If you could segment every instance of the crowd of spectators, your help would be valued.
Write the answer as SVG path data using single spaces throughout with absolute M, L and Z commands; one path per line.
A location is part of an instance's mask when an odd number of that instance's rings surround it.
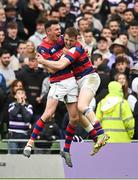
M 45 105 L 49 88 L 48 74 L 44 68 L 38 64 L 35 58 L 35 54 L 37 47 L 45 36 L 45 22 L 49 20 L 58 20 L 64 34 L 65 28 L 73 26 L 79 30 L 79 40 L 84 47 L 88 54 L 101 79 L 101 83 L 99 88 L 95 97 L 95 111 L 97 106 L 97 105 L 108 93 L 108 84 L 112 81 L 118 81 L 122 85 L 124 97 L 128 102 L 129 104 L 135 119 L 135 131 L 134 138 L 138 139 L 138 112 L 137 108 L 138 102 L 138 24 L 138 0 L 2 0 L 0 3 L 0 130 L 1 138 L 8 138 L 11 133 L 17 131 L 18 128 L 16 123 L 10 122 L 11 112 L 11 105 L 15 101 L 17 92 L 16 88 L 21 89 L 25 89 L 26 99 L 25 103 L 27 108 L 31 104 L 33 108 L 33 116 L 28 120 L 29 122 L 28 128 L 33 127 L 34 122 L 39 118 L 44 110 Z M 64 132 L 67 119 L 66 108 L 62 101 L 58 106 L 54 117 L 49 126 L 47 123 L 46 127 L 55 128 L 55 134 L 53 134 L 54 130 L 48 136 L 43 134 L 43 138 L 52 140 L 64 138 Z M 80 127 L 78 129 L 78 135 L 85 134 Z M 20 118 L 21 112 L 14 112 L 18 118 Z

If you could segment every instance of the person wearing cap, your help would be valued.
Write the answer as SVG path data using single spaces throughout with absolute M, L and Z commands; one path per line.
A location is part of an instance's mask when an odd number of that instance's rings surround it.
M 110 49 L 113 54 L 113 55 L 109 61 L 108 65 L 111 69 L 112 66 L 115 62 L 117 56 L 122 55 L 128 58 L 130 65 L 131 68 L 133 65 L 133 60 L 131 56 L 127 55 L 126 51 L 126 47 L 123 43 L 118 37 L 112 44 L 110 47 Z
M 94 55 L 96 53 L 97 55 L 97 53 L 102 55 L 103 59 L 109 59 L 109 61 L 112 56 L 112 53 L 110 52 L 109 47 L 108 40 L 104 37 L 102 36 L 98 38 L 97 43 L 97 50 L 94 51 Z

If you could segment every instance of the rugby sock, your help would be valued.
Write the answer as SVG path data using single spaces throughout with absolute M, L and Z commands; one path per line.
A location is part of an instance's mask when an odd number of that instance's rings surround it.
M 94 129 L 92 129 L 89 133 L 90 136 L 93 141 L 96 142 L 97 140 L 97 131 Z
M 90 138 L 95 142 L 97 141 L 97 132 L 92 125 L 93 124 L 89 124 L 89 126 L 85 128 L 84 128 L 88 133 Z
M 93 125 L 95 130 L 97 131 L 97 135 L 99 135 L 104 134 L 104 130 L 103 130 L 101 125 L 99 121 L 96 121 L 94 125 Z
M 74 126 L 70 124 L 69 123 L 66 129 L 66 134 L 65 139 L 64 150 L 65 152 L 69 152 L 70 150 L 71 143 L 74 135 L 75 133 L 75 126 Z
M 30 138 L 33 142 L 35 140 L 40 133 L 40 131 L 41 133 L 45 125 L 45 123 L 42 119 L 38 119 L 40 120 L 37 120 L 36 124 L 34 126 L 33 133 L 32 131 L 31 138 Z

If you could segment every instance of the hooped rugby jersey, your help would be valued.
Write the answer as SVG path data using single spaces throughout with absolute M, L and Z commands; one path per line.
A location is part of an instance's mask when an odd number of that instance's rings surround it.
M 77 80 L 78 80 L 86 75 L 91 74 L 89 73 L 94 73 L 95 71 L 95 70 L 87 54 L 87 53 L 83 47 L 78 41 L 75 46 L 70 49 L 65 56 L 70 62 L 72 65 L 74 75 Z
M 48 40 L 47 38 L 43 39 L 42 43 L 38 46 L 37 50 L 45 59 L 53 61 L 58 61 L 62 55 L 63 53 L 62 48 L 63 50 L 64 44 L 64 40 L 63 36 L 60 36 L 56 43 L 52 43 L 54 42 Z M 58 81 L 64 80 L 68 78 L 73 77 L 73 74 L 71 66 L 66 67 L 65 69 L 57 71 L 56 73 L 52 74 L 50 72 L 50 81 L 51 83 L 56 82 L 60 82 Z

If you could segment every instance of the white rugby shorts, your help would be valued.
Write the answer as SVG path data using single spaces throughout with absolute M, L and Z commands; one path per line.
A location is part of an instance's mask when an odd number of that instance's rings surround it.
M 71 78 L 66 79 L 59 82 L 51 83 L 50 86 L 51 87 L 48 94 L 48 98 L 53 98 L 59 101 L 62 101 L 66 103 L 72 103 L 77 102 L 78 96 L 78 87 L 77 83 L 75 79 L 75 77 L 71 77 Z
M 86 89 L 90 89 L 92 91 L 93 95 L 95 95 L 97 90 L 98 90 L 100 83 L 100 78 L 98 74 L 96 73 L 92 73 L 90 74 L 89 74 L 83 77 L 77 81 L 79 90 L 80 92 L 80 89 L 85 88 Z

